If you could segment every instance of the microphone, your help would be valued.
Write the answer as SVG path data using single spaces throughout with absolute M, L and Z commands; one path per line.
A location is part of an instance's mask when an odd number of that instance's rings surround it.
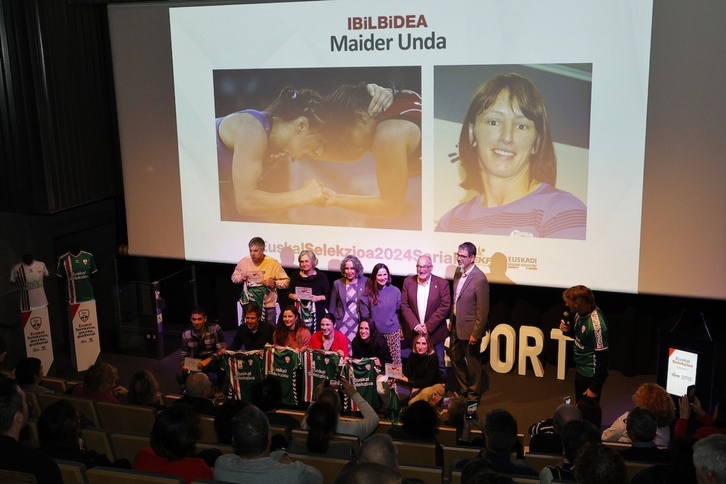
M 567 310 L 565 310 L 562 315 L 564 321 L 569 324 L 573 322 L 573 319 L 571 313 Z

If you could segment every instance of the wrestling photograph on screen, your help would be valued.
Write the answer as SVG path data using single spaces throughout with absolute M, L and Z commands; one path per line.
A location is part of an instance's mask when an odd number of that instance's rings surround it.
M 221 220 L 253 222 L 421 230 L 421 67 L 370 68 L 264 69 L 214 70 L 215 122 Z

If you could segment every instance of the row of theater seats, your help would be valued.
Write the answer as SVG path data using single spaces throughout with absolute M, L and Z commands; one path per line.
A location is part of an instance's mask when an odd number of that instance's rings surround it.
M 98 402 L 69 396 L 62 393 L 69 383 L 58 379 L 52 379 L 58 381 L 58 386 L 53 389 L 61 393 L 28 394 L 29 403 L 40 411 L 47 406 L 62 398 L 68 401 L 95 426 L 83 429 L 83 437 L 91 449 L 104 454 L 112 460 L 126 458 L 132 461 L 138 450 L 149 445 L 149 435 L 156 416 L 156 410 L 150 407 L 119 403 Z M 452 427 L 440 427 L 437 437 L 443 448 L 444 467 L 432 466 L 436 459 L 435 444 L 396 441 L 403 477 L 417 477 L 426 482 L 456 483 L 460 478 L 460 472 L 451 472 L 456 461 L 475 457 L 481 449 L 456 446 L 456 430 Z M 321 470 L 326 478 L 324 482 L 332 482 L 348 460 L 293 453 L 290 458 L 303 461 Z M 216 448 L 223 453 L 233 453 L 232 446 L 216 443 L 217 438 L 212 417 L 203 416 L 201 420 L 202 437 L 197 449 Z M 562 458 L 558 455 L 527 453 L 524 457 L 530 466 L 539 471 L 547 465 L 558 465 Z M 286 429 L 273 427 L 273 433 L 283 433 L 289 442 L 294 438 L 306 438 L 305 431 L 295 430 L 290 433 Z M 26 440 L 37 443 L 37 433 L 34 420 L 30 420 Z M 336 435 L 336 439 L 348 441 L 356 452 L 360 445 L 356 436 Z M 627 462 L 629 478 L 640 470 L 651 465 Z M 302 410 L 279 410 L 301 421 L 305 415 Z M 383 420 L 376 431 L 386 434 L 392 422 Z M 166 395 L 166 404 L 170 406 L 180 395 Z M 515 482 L 538 482 L 537 479 L 518 478 Z M 136 477 L 127 476 L 125 482 L 139 482 Z M 69 480 L 65 482 L 91 482 L 82 480 Z M 623 444 L 606 444 L 618 447 Z M 352 419 L 357 417 L 342 417 Z M 66 465 L 72 467 L 72 462 Z

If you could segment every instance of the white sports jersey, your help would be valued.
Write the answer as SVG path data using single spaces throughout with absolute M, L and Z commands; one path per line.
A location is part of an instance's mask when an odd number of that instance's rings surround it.
M 15 265 L 12 269 L 10 275 L 10 282 L 18 284 L 20 291 L 20 307 L 21 311 L 28 311 L 45 307 L 49 304 L 44 289 L 44 278 L 49 277 L 49 273 L 45 264 L 40 261 L 34 260 L 29 266 L 22 262 Z

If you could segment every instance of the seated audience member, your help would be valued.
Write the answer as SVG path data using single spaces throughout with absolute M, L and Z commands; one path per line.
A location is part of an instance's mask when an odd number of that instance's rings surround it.
M 647 409 L 636 407 L 629 412 L 627 417 L 626 426 L 628 435 L 631 442 L 631 447 L 621 451 L 621 455 L 625 460 L 638 461 L 657 463 L 665 463 L 669 462 L 669 457 L 667 451 L 657 448 L 654 442 L 656 437 L 657 425 L 656 417 Z
M 236 454 L 226 454 L 219 457 L 214 465 L 214 478 L 218 480 L 241 483 L 253 482 L 257 484 L 273 483 L 278 484 L 285 483 L 318 484 L 323 482 L 322 474 L 316 469 L 301 462 L 293 462 L 283 450 L 270 452 L 270 428 L 267 418 L 263 412 L 254 406 L 248 406 L 240 411 L 233 421 L 233 433 L 235 450 Z
M 131 463 L 126 459 L 120 459 L 113 463 L 105 455 L 86 449 L 86 444 L 81 436 L 81 417 L 75 408 L 66 400 L 60 400 L 43 409 L 38 420 L 38 434 L 41 450 L 56 459 L 61 459 L 83 463 L 88 469 L 95 466 L 131 468 Z
M 400 395 L 410 392 L 409 405 L 419 400 L 429 401 L 432 395 L 444 396 L 445 388 L 441 379 L 438 358 L 427 334 L 419 334 L 414 337 L 413 344 L 414 348 L 403 367 L 403 378 L 397 381 L 402 383 L 397 391 Z
M 341 357 L 349 357 L 349 342 L 346 336 L 341 332 L 335 329 L 335 316 L 331 313 L 326 313 L 322 318 L 320 324 L 321 329 L 317 331 L 311 336 L 310 345 L 310 349 L 321 349 L 327 351 L 337 352 Z
M 370 436 L 363 441 L 357 455 L 357 460 L 351 460 L 342 470 L 336 479 L 334 484 L 339 484 L 345 482 L 345 478 L 348 472 L 354 468 L 357 464 L 368 463 L 375 463 L 386 467 L 398 473 L 399 472 L 398 453 L 398 449 L 390 435 L 381 433 L 377 433 Z
M 436 466 L 443 466 L 443 450 L 436 436 L 438 431 L 438 416 L 434 408 L 426 401 L 422 400 L 418 400 L 401 411 L 401 426 L 393 426 L 388 430 L 388 434 L 395 440 L 409 441 L 434 444 L 436 447 Z
M 233 351 L 243 350 L 248 351 L 264 349 L 265 345 L 272 344 L 274 328 L 271 324 L 261 323 L 262 313 L 260 307 L 253 303 L 249 303 L 246 307 L 245 314 L 245 324 L 239 326 L 229 349 Z
M 569 404 L 562 404 L 556 408 L 552 421 L 552 432 L 545 432 L 541 431 L 533 436 L 530 441 L 529 450 L 531 452 L 557 454 L 561 454 L 563 451 L 561 432 L 564 427 L 569 421 L 582 419 L 582 413 L 575 405 Z
M 24 392 L 32 392 L 38 394 L 52 392 L 41 385 L 44 375 L 42 363 L 40 359 L 32 357 L 21 358 L 17 363 L 14 374 L 17 384 L 22 388 Z
M 339 482 L 342 484 L 398 484 L 403 482 L 399 473 L 384 465 L 373 462 L 364 462 L 356 465 L 351 468 Z
M 646 409 L 652 413 L 657 419 L 657 433 L 655 439 L 655 445 L 663 447 L 667 447 L 670 440 L 670 427 L 675 417 L 675 405 L 672 398 L 664 388 L 654 383 L 643 383 L 636 391 L 633 396 L 633 401 L 637 407 Z M 627 412 L 621 416 L 607 429 L 602 433 L 602 440 L 610 442 L 622 442 L 629 443 L 630 441 L 626 427 Z
M 159 389 L 159 385 L 153 374 L 147 370 L 142 370 L 133 374 L 130 381 L 128 392 L 128 403 L 153 407 L 159 410 L 164 409 L 163 397 Z
M 679 401 L 679 407 L 680 413 L 679 418 L 676 422 L 675 431 L 675 437 L 686 437 L 688 432 L 688 422 L 692 410 L 701 426 L 696 429 L 692 437 L 695 440 L 699 440 L 707 436 L 715 434 L 726 434 L 726 411 L 722 412 L 721 409 L 726 409 L 726 394 L 719 401 L 716 405 L 713 416 L 704 411 L 697 396 L 691 405 L 687 396 L 683 396 Z
M 332 404 L 326 401 L 316 401 L 310 407 L 306 413 L 305 418 L 306 427 L 308 428 L 307 440 L 299 439 L 294 439 L 292 448 L 295 453 L 316 454 L 324 454 L 331 457 L 350 459 L 353 453 L 353 448 L 349 442 L 339 441 L 332 441 L 331 439 L 336 430 L 338 419 L 338 415 Z
M 697 479 L 699 484 L 726 484 L 726 435 L 716 434 L 705 437 L 694 444 L 693 451 L 693 458 Z
M 600 443 L 600 429 L 588 422 L 584 420 L 575 419 L 565 424 L 561 431 L 562 444 L 564 452 L 562 464 L 558 466 L 548 465 L 541 470 L 539 475 L 541 484 L 550 484 L 554 479 L 561 480 L 574 480 L 573 463 L 578 451 L 584 444 L 588 442 L 596 444 Z
M 234 417 L 244 408 L 250 405 L 246 402 L 241 400 L 227 399 L 216 408 L 214 423 L 217 436 L 217 442 L 225 444 L 233 444 L 233 429 L 232 425 Z M 284 448 L 288 442 L 285 441 Z
M 175 402 L 174 405 L 184 405 L 189 407 L 197 413 L 203 415 L 214 416 L 216 410 L 213 402 L 211 398 L 213 392 L 211 383 L 208 377 L 205 373 L 196 373 L 189 376 L 186 382 L 186 394 Z
M 19 442 L 20 433 L 27 423 L 28 419 L 28 412 L 24 392 L 17 384 L 15 380 L 7 377 L 0 377 L 0 469 L 31 474 L 35 477 L 39 484 L 62 484 L 63 481 L 59 467 L 53 459 L 45 453 Z
M 296 429 L 300 427 L 300 423 L 296 418 L 291 415 L 277 412 L 282 400 L 282 386 L 278 378 L 268 375 L 262 380 L 254 384 L 251 389 L 251 403 L 256 406 L 265 413 L 271 426 L 287 427 L 290 430 Z
M 276 327 L 273 334 L 273 344 L 279 346 L 290 347 L 299 350 L 309 347 L 311 334 L 306 325 L 299 316 L 297 309 L 293 306 L 288 306 L 283 309 Z
M 485 449 L 480 452 L 478 456 L 488 459 L 498 471 L 508 475 L 529 476 L 537 477 L 538 473 L 526 464 L 523 459 L 512 459 L 510 455 L 518 449 L 517 422 L 508 411 L 501 409 L 493 409 L 486 414 L 483 427 Z M 462 468 L 468 460 L 463 460 L 455 467 Z
M 133 469 L 142 471 L 166 474 L 182 477 L 188 484 L 198 479 L 213 479 L 213 474 L 208 462 L 201 458 L 194 456 L 196 443 L 200 439 L 199 415 L 183 405 L 174 405 L 158 414 L 150 435 L 151 447 L 142 449 L 137 454 L 134 460 Z
M 583 484 L 624 484 L 628 482 L 625 463 L 619 452 L 600 444 L 586 443 L 579 451 L 575 458 L 573 471 L 575 482 Z
M 97 401 L 102 401 L 115 403 L 126 400 L 128 394 L 128 390 L 122 386 L 118 385 L 118 373 L 116 368 L 109 364 L 105 363 L 96 363 L 87 370 L 83 383 L 77 385 L 72 389 L 71 394 L 76 397 L 87 398 Z
M 469 461 L 462 470 L 461 477 L 462 484 L 512 484 L 514 480 L 510 476 L 499 472 L 488 459 L 482 458 L 476 458 Z
M 634 475 L 629 483 L 634 484 L 697 484 L 696 474 L 693 461 L 693 443 L 691 439 L 681 438 L 672 438 L 669 450 L 670 460 L 668 464 L 662 464 L 654 465 L 643 470 Z
M 363 418 L 359 419 L 341 420 L 338 416 L 338 422 L 336 426 L 336 432 L 341 434 L 356 435 L 362 441 L 376 430 L 380 420 L 376 412 L 364 398 L 360 395 L 355 387 L 348 380 L 341 378 L 341 382 L 344 392 L 357 406 Z M 337 391 L 329 386 L 321 390 L 316 401 L 325 401 L 331 404 L 339 416 L 341 409 L 341 402 Z M 306 419 L 303 419 L 300 426 L 303 429 L 308 429 Z

